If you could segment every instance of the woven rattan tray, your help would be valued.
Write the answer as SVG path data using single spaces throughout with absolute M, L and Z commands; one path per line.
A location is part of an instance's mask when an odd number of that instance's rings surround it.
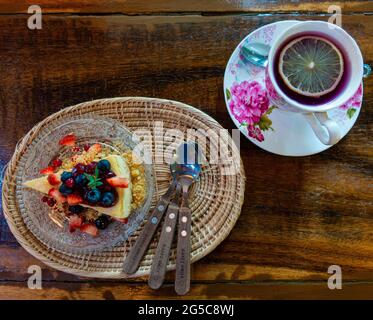
M 4 213 L 10 228 L 12 232 L 22 246 L 31 254 L 49 266 L 65 272 L 81 276 L 109 278 L 127 278 L 121 271 L 123 259 L 136 240 L 141 229 L 137 230 L 125 243 L 109 251 L 76 256 L 67 254 L 48 247 L 38 240 L 27 228 L 18 209 L 15 194 L 15 187 L 17 182 L 14 178 L 14 173 L 20 159 L 40 130 L 66 117 L 93 114 L 112 118 L 121 122 L 133 131 L 142 130 L 152 130 L 154 125 L 160 121 L 165 129 L 178 129 L 185 132 L 189 129 L 210 130 L 218 131 L 223 128 L 213 119 L 204 113 L 188 105 L 173 101 L 149 98 L 129 97 L 97 100 L 83 103 L 64 109 L 57 113 L 50 116 L 32 128 L 20 142 L 5 172 L 2 197 Z M 224 240 L 231 230 L 239 217 L 244 196 L 245 178 L 243 168 L 238 150 L 233 143 L 229 143 L 229 152 L 234 165 L 237 169 L 234 174 L 225 174 L 226 170 L 225 166 L 220 164 L 206 164 L 203 168 L 200 181 L 195 186 L 191 207 L 193 211 L 191 257 L 193 263 L 208 254 L 220 243 Z M 167 164 L 154 164 L 156 180 L 155 191 L 153 199 L 153 204 L 167 188 L 170 176 Z M 150 247 L 138 271 L 134 276 L 141 276 L 149 273 L 152 260 L 156 248 L 157 238 L 155 238 Z M 171 253 L 168 269 L 175 269 L 175 247 Z M 209 137 L 211 148 L 218 147 L 218 138 L 211 134 Z M 222 131 L 226 141 L 230 142 L 231 138 L 226 131 Z

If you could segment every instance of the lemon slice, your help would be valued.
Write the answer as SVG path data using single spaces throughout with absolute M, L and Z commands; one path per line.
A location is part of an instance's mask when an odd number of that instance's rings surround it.
M 343 75 L 344 65 L 343 56 L 338 48 L 331 42 L 321 37 L 315 36 L 304 36 L 295 39 L 284 47 L 280 54 L 279 61 L 279 72 L 282 79 L 289 89 L 301 95 L 312 97 L 320 97 L 334 90 L 340 82 Z

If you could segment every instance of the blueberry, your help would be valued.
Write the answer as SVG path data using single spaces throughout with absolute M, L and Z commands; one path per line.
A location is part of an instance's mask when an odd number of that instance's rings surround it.
M 85 199 L 91 204 L 95 204 L 100 201 L 101 197 L 101 193 L 96 187 L 95 189 L 89 190 L 85 195 Z
M 115 197 L 113 193 L 111 192 L 105 192 L 102 197 L 101 202 L 102 206 L 107 207 L 108 207 L 112 206 L 115 200 Z
M 68 208 L 71 213 L 78 214 L 84 211 L 84 207 L 79 205 L 72 205 L 74 206 L 69 206 L 69 208 Z
M 66 196 L 73 193 L 73 190 L 70 188 L 63 184 L 59 187 L 59 189 L 60 193 L 65 196 Z
M 61 181 L 64 182 L 68 179 L 72 177 L 73 176 L 71 172 L 64 171 L 61 176 Z
M 95 221 L 96 227 L 99 229 L 106 229 L 109 223 L 109 220 L 107 216 L 106 215 L 102 215 L 98 217 Z
M 97 165 L 97 167 L 100 171 L 105 172 L 109 171 L 111 167 L 110 162 L 107 160 L 100 160 Z
M 81 174 L 75 177 L 75 181 L 76 185 L 80 186 L 84 186 L 88 183 L 88 179 L 87 178 L 84 174 Z

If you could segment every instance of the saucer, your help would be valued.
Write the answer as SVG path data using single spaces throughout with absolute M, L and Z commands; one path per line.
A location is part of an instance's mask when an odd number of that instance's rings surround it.
M 282 21 L 266 25 L 254 31 L 244 38 L 231 55 L 226 68 L 224 78 L 224 89 L 226 106 L 233 121 L 239 130 L 253 143 L 263 149 L 272 153 L 287 156 L 306 156 L 321 152 L 331 147 L 320 142 L 302 114 L 282 110 L 271 105 L 267 97 L 265 82 L 265 69 L 249 63 L 245 65 L 239 57 L 242 45 L 255 42 L 271 45 L 276 37 L 285 30 L 299 21 Z M 356 121 L 360 112 L 363 96 L 363 86 L 362 83 L 358 90 L 350 100 L 344 105 L 327 112 L 329 117 L 338 123 L 343 137 L 348 133 Z M 238 102 L 243 99 L 250 100 L 250 108 Z M 245 123 L 248 114 L 252 124 Z

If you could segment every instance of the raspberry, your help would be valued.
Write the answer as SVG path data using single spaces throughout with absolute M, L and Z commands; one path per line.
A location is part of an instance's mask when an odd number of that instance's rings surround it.
M 61 160 L 57 158 L 58 159 L 54 159 L 52 162 L 52 167 L 60 167 L 62 164 L 62 160 Z

